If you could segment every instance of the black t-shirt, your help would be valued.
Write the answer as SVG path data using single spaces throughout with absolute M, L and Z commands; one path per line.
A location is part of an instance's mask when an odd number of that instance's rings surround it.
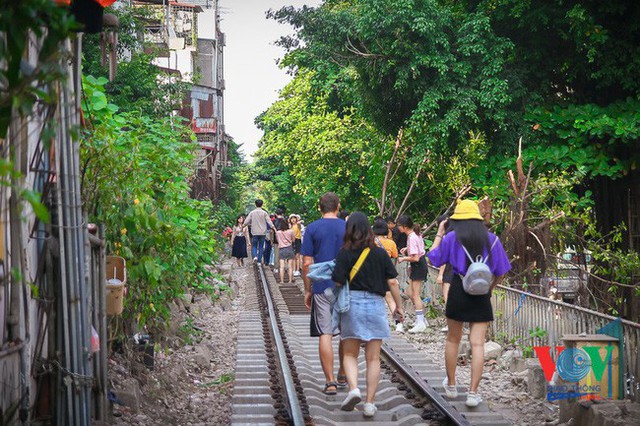
M 371 250 L 354 279 L 350 284 L 350 289 L 372 292 L 384 296 L 389 289 L 387 282 L 388 279 L 395 278 L 398 274 L 389 256 L 384 248 L 375 247 Z M 357 261 L 362 251 L 363 250 L 350 250 L 340 249 L 336 257 L 336 264 L 332 276 L 333 281 L 343 286 L 348 279 L 351 270 Z
M 407 246 L 407 235 L 399 230 L 397 226 L 392 229 L 392 238 L 396 244 L 398 251 Z

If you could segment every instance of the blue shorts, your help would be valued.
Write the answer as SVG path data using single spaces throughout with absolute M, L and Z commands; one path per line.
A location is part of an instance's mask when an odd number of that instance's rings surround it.
M 390 331 L 387 316 L 386 304 L 383 296 L 373 293 L 362 291 L 350 290 L 350 309 L 345 313 L 339 314 L 339 323 L 341 335 L 341 339 L 355 339 L 366 341 L 388 338 L 390 337 Z

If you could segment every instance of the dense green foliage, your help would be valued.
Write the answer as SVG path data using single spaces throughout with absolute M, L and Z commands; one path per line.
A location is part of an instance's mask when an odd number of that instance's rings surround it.
M 385 168 L 392 170 L 384 201 L 390 213 L 403 207 L 421 222 L 430 222 L 466 184 L 472 184 L 471 197 L 491 197 L 497 231 L 513 218 L 514 195 L 505 173 L 513 168 L 521 137 L 523 164 L 533 163 L 529 195 L 524 202 L 532 220 L 552 219 L 549 253 L 556 253 L 569 244 L 608 254 L 594 258 L 618 267 L 596 266 L 596 270 L 614 282 L 633 284 L 633 276 L 627 272 L 638 266 L 636 257 L 621 250 L 622 230 L 598 227 L 597 214 L 609 214 L 594 202 L 595 179 L 636 178 L 640 151 L 640 80 L 636 79 L 640 56 L 640 5 L 620 0 L 608 2 L 585 0 L 541 2 L 514 0 L 325 0 L 320 7 L 284 8 L 268 13 L 271 18 L 294 27 L 295 34 L 278 41 L 287 51 L 281 63 L 297 76 L 280 95 L 280 99 L 257 119 L 264 131 L 256 165 L 257 176 L 273 183 L 273 188 L 311 209 L 320 192 L 332 189 L 354 203 L 348 207 L 376 213 L 383 194 Z M 400 203 L 412 182 L 409 203 Z M 403 135 L 396 154 L 394 142 L 400 131 Z
M 129 278 L 126 314 L 140 323 L 156 325 L 169 315 L 168 304 L 188 288 L 208 289 L 207 279 L 210 275 L 205 266 L 210 264 L 214 256 L 215 240 L 212 235 L 213 205 L 209 202 L 189 199 L 189 179 L 192 174 L 195 144 L 186 143 L 193 135 L 179 118 L 159 120 L 136 112 L 120 113 L 117 106 L 110 103 L 104 92 L 105 79 L 89 77 L 84 78 L 84 89 L 88 100 L 85 112 L 91 121 L 91 126 L 83 135 L 82 156 L 85 173 L 82 177 L 84 202 L 91 215 L 91 219 L 105 225 L 108 251 L 127 259 Z
M 371 150 L 383 143 L 382 136 L 369 124 L 358 115 L 345 111 L 341 114 L 328 109 L 326 96 L 314 97 L 310 84 L 311 74 L 301 73 L 281 93 L 282 99 L 274 104 L 269 110 L 258 118 L 259 126 L 266 132 L 258 159 L 258 167 L 266 174 L 270 167 L 277 174 L 277 168 L 288 171 L 288 175 L 281 173 L 270 181 L 274 184 L 274 192 L 282 194 L 275 204 L 284 204 L 299 208 L 291 197 L 292 193 L 300 195 L 304 204 L 313 206 L 317 201 L 317 194 L 326 191 L 341 192 L 344 207 L 371 205 L 374 195 L 368 191 L 377 187 L 376 182 L 380 180 L 381 168 L 371 170 Z
M 84 106 L 87 128 L 83 131 L 81 145 L 83 201 L 91 220 L 104 225 L 108 253 L 123 256 L 127 261 L 129 293 L 126 298 L 124 314 L 130 324 L 145 325 L 161 329 L 169 318 L 169 303 L 189 290 L 206 291 L 214 294 L 222 290 L 212 281 L 210 266 L 222 244 L 221 227 L 230 221 L 230 208 L 223 204 L 215 206 L 209 201 L 200 201 L 189 198 L 190 184 L 195 168 L 195 136 L 186 122 L 173 114 L 188 85 L 162 72 L 153 62 L 154 56 L 146 54 L 138 36 L 142 28 L 146 11 L 142 8 L 108 9 L 120 19 L 117 78 L 111 82 L 107 81 L 108 68 L 101 66 L 100 35 L 88 35 L 84 41 Z M 231 142 L 231 160 L 238 165 L 242 161 L 237 152 L 237 146 Z

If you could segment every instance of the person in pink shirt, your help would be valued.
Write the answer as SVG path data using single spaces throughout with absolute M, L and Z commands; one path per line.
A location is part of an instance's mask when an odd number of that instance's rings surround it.
M 293 283 L 294 251 L 293 245 L 295 238 L 294 231 L 290 229 L 287 221 L 284 220 L 279 223 L 279 228 L 276 232 L 276 237 L 280 253 L 280 264 L 279 266 L 280 282 L 284 283 L 285 262 L 288 264 L 289 283 Z
M 423 239 L 415 233 L 413 228 L 414 224 L 410 217 L 406 215 L 401 215 L 397 220 L 397 226 L 400 231 L 407 235 L 407 247 L 401 250 L 402 256 L 398 258 L 398 263 L 405 262 L 410 262 L 410 275 L 409 273 L 410 284 L 408 289 L 409 296 L 413 302 L 416 314 L 416 321 L 413 328 L 409 330 L 409 333 L 418 333 L 426 331 L 428 325 L 424 315 L 422 298 L 421 294 L 422 290 L 422 285 L 427 276 L 427 265 L 425 257 L 426 252 Z

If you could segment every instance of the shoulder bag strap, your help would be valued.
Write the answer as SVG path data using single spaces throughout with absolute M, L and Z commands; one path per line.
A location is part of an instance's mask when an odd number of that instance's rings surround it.
M 349 277 L 349 281 L 352 281 L 358 272 L 368 255 L 370 251 L 370 247 L 366 247 L 362 252 L 357 261 L 351 270 L 350 273 Z
M 376 241 L 378 246 L 382 248 L 384 248 L 384 246 L 380 239 L 376 235 L 375 240 Z

